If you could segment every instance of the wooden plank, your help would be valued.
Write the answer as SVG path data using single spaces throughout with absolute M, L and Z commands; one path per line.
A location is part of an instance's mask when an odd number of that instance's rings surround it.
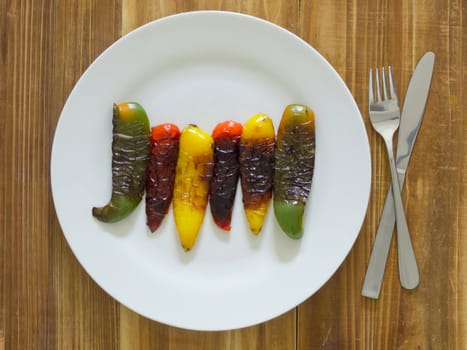
M 465 33 L 465 9 L 460 2 L 422 1 L 401 4 L 382 1 L 371 2 L 355 0 L 349 1 L 302 3 L 302 34 L 327 57 L 344 79 L 353 93 L 361 110 L 368 130 L 373 164 L 373 184 L 367 216 L 360 236 L 351 253 L 334 277 L 299 309 L 299 349 L 330 348 L 360 349 L 429 348 L 456 349 L 466 347 L 465 282 L 460 281 L 460 271 L 465 271 L 465 260 L 460 252 L 465 250 L 465 240 L 460 233 L 465 226 L 465 167 L 459 166 L 465 158 L 465 102 L 461 102 L 465 87 Z M 388 184 L 390 180 L 384 148 L 380 138 L 370 128 L 367 115 L 367 71 L 369 67 L 393 64 L 398 90 L 402 101 L 412 70 L 419 59 L 426 50 L 433 50 L 438 57 L 426 114 L 407 176 L 404 198 L 421 274 L 421 283 L 418 289 L 411 291 L 401 290 L 398 278 L 395 244 L 392 248 L 380 299 L 376 302 L 359 296 L 361 286 Z
M 205 332 L 186 330 L 167 326 L 147 319 L 122 306 L 120 306 L 120 329 L 119 344 L 121 349 L 147 349 L 160 348 L 177 350 L 182 349 L 232 349 L 236 350 L 277 349 L 295 349 L 295 317 L 294 312 L 290 312 L 271 321 L 259 325 L 238 330 L 214 332 Z
M 298 20 L 298 1 L 270 0 L 263 0 L 259 1 L 249 0 L 244 1 L 228 0 L 206 0 L 194 1 L 176 0 L 168 2 L 163 0 L 155 1 L 146 1 L 137 2 L 130 0 L 122 0 L 123 10 L 123 15 L 122 32 L 126 33 L 150 21 L 163 17 L 183 12 L 203 10 L 217 10 L 239 12 L 259 17 L 280 25 L 293 32 L 297 32 Z
M 0 162 L 1 222 L 0 246 L 1 266 L 0 296 L 1 300 L 0 327 L 0 347 L 9 349 L 48 348 L 54 346 L 55 323 L 49 321 L 55 318 L 56 310 L 53 303 L 47 302 L 55 295 L 50 283 L 52 276 L 50 256 L 51 247 L 47 238 L 49 217 L 53 215 L 49 206 L 49 183 L 48 156 L 50 143 L 44 138 L 50 137 L 47 120 L 50 78 L 51 41 L 52 25 L 50 18 L 51 7 L 47 2 L 39 1 L 34 3 L 15 1 L 1 2 L 1 55 L 0 74 L 2 81 L 0 89 L 0 98 L 2 109 L 2 115 L 0 123 L 0 138 L 2 142 Z
M 414 10 L 413 19 L 414 31 L 412 49 L 420 56 L 425 48 L 429 48 L 435 52 L 437 60 L 432 84 L 432 88 L 418 142 L 407 177 L 406 195 L 420 205 L 414 207 L 408 206 L 409 225 L 414 228 L 412 232 L 423 279 L 416 292 L 408 293 L 406 297 L 401 299 L 401 319 L 404 323 L 404 327 L 398 327 L 398 344 L 418 345 L 424 348 L 438 348 L 455 349 L 467 347 L 465 316 L 463 320 L 459 318 L 459 310 L 465 311 L 465 280 L 460 272 L 465 270 L 465 261 L 460 260 L 466 247 L 461 228 L 463 214 L 465 219 L 465 178 L 461 160 L 465 155 L 465 138 L 467 130 L 465 109 L 465 102 L 455 103 L 456 99 L 465 94 L 465 78 L 462 74 L 466 67 L 465 44 L 465 2 L 461 3 L 453 1 L 444 4 L 434 1 L 421 1 Z M 459 323 L 463 323 L 463 328 L 459 328 Z M 423 314 L 423 322 L 419 321 Z M 458 307 L 464 305 L 463 310 Z
M 118 347 L 118 304 L 94 283 L 77 261 L 64 238 L 55 218 L 49 224 L 49 239 L 52 245 L 55 300 L 51 301 L 56 304 L 56 326 L 57 348 L 64 349 L 80 348 L 89 349 L 113 349 Z M 119 37 L 121 8 L 118 2 L 110 1 L 84 1 L 66 0 L 55 3 L 51 20 L 54 24 L 53 43 L 53 61 L 49 63 L 54 67 L 51 73 L 52 81 L 46 88 L 53 88 L 47 113 L 41 118 L 50 120 L 50 131 L 54 130 L 62 108 L 74 85 L 87 67 L 100 53 Z M 56 218 L 52 211 L 48 217 Z M 46 142 L 52 142 L 49 135 Z M 51 151 L 47 146 L 47 152 Z
M 220 332 L 196 332 L 166 326 L 146 319 L 135 314 L 123 306 L 120 306 L 120 337 L 121 345 L 125 348 L 134 348 L 134 334 L 140 334 L 137 347 L 143 349 L 164 346 L 169 349 L 262 349 L 294 349 L 296 336 L 296 321 L 295 310 L 264 324 L 239 330 Z M 243 2 L 231 1 L 201 1 L 197 2 L 175 1 L 171 2 L 161 1 L 139 1 L 123 0 L 122 35 L 145 23 L 158 18 L 181 12 L 208 9 L 222 10 L 242 12 L 264 18 L 279 24 L 293 31 L 297 28 L 298 8 L 297 3 L 285 1 L 247 1 Z

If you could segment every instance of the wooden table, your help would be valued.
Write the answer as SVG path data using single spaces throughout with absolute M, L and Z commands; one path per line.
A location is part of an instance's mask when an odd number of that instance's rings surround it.
M 170 0 L 84 0 L 38 1 L 2 0 L 0 4 L 0 141 L 0 184 L 2 200 L 0 228 L 0 349 L 281 349 L 467 349 L 467 103 L 467 2 L 462 0 L 364 1 L 210 0 L 194 1 Z M 272 21 L 299 35 L 323 54 L 347 83 L 363 115 L 370 143 L 373 165 L 371 194 L 367 215 L 360 234 L 351 252 L 337 272 L 321 290 L 293 310 L 271 321 L 245 329 L 221 332 L 197 332 L 174 328 L 145 319 L 116 302 L 91 280 L 73 255 L 59 227 L 51 197 L 49 161 L 54 132 L 64 102 L 80 75 L 103 50 L 124 34 L 149 21 L 175 13 L 201 9 L 216 9 L 243 12 Z M 402 290 L 398 280 L 396 245 L 392 245 L 380 300 L 362 298 L 360 291 L 390 177 L 382 140 L 370 127 L 367 111 L 367 80 L 369 67 L 392 63 L 400 96 L 404 96 L 413 69 L 419 58 L 429 49 L 436 54 L 435 72 L 423 123 L 410 165 L 403 196 L 421 273 L 421 285 L 414 291 Z

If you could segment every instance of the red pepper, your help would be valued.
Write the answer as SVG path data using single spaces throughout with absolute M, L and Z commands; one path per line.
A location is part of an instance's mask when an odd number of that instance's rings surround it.
M 210 207 L 213 218 L 217 226 L 224 230 L 229 231 L 231 222 L 232 211 L 235 198 L 240 170 L 238 157 L 239 153 L 239 143 L 242 130 L 242 125 L 234 121 L 225 121 L 217 125 L 213 131 L 212 135 L 214 142 L 214 167 L 213 176 L 210 185 Z
M 147 225 L 153 233 L 160 225 L 163 219 L 168 212 L 173 196 L 175 176 L 175 172 L 178 156 L 179 147 L 180 131 L 176 125 L 169 123 L 165 123 L 152 128 L 151 133 L 150 154 L 146 186 L 146 203 Z

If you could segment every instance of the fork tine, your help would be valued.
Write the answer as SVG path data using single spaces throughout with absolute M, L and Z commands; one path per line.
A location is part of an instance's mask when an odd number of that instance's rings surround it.
M 391 96 L 392 99 L 397 100 L 397 96 L 395 87 L 393 83 L 393 78 L 391 66 L 389 66 L 388 69 L 389 86 L 390 90 Z
M 369 78 L 369 102 L 370 104 L 374 103 L 374 93 L 372 73 L 372 69 L 370 67 Z
M 379 72 L 378 68 L 375 69 L 376 81 L 376 86 L 377 98 L 377 102 L 381 102 L 381 95 L 379 79 Z
M 387 100 L 389 98 L 387 92 L 386 84 L 385 71 L 384 67 L 382 68 L 381 69 L 382 73 L 381 74 L 382 78 L 383 92 L 383 100 Z

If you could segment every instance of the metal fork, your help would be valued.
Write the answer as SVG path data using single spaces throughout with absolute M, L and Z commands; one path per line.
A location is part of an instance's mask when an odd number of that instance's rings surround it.
M 383 99 L 381 96 L 381 91 L 379 75 L 379 71 L 377 68 L 375 76 L 376 85 L 374 87 L 372 70 L 370 68 L 369 83 L 369 113 L 371 123 L 376 132 L 381 135 L 385 142 L 388 155 L 391 174 L 396 219 L 398 254 L 398 262 L 401 285 L 407 289 L 413 289 L 418 285 L 419 281 L 418 269 L 414 270 L 406 267 L 415 266 L 413 260 L 414 254 L 403 206 L 398 178 L 395 165 L 393 150 L 393 137 L 399 126 L 400 120 L 400 111 L 396 91 L 394 85 L 391 67 L 388 67 L 389 95 L 387 89 L 385 68 L 381 68 L 382 86 Z M 374 90 L 376 90 L 376 100 L 374 96 Z

